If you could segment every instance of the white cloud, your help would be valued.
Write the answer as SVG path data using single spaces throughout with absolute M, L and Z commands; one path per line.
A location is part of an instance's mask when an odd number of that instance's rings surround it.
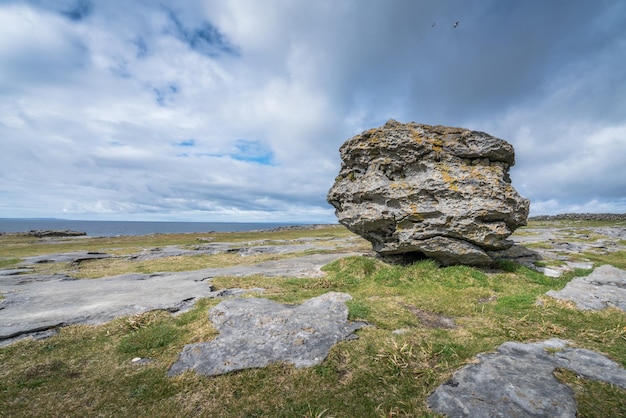
M 0 7 L 0 60 L 2 64 L 0 68 L 0 92 L 7 92 L 39 89 L 47 83 L 60 83 L 70 81 L 88 61 L 88 57 L 81 42 L 75 35 L 75 30 L 60 16 L 48 13 L 35 11 L 29 7 L 17 4 Z
M 620 69 L 626 41 L 618 16 L 625 16 L 625 7 L 612 2 L 552 4 L 451 1 L 310 1 L 198 0 L 166 5 L 148 0 L 137 2 L 71 0 L 55 2 L 11 1 L 0 5 L 0 216 L 61 216 L 86 219 L 276 220 L 334 221 L 332 210 L 324 198 L 339 168 L 338 148 L 344 140 L 391 117 L 405 121 L 462 126 L 483 130 L 508 140 L 516 146 L 518 163 L 513 172 L 513 185 L 533 202 L 533 212 L 587 207 L 624 211 L 625 177 L 621 156 L 625 148 L 626 76 Z

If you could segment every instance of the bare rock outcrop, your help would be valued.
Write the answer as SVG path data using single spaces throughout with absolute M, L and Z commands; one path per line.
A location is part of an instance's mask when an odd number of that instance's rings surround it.
M 403 124 L 390 119 L 383 127 L 368 130 L 346 141 L 340 149 L 342 164 L 341 170 L 327 196 L 328 202 L 335 207 L 339 222 L 371 242 L 375 251 L 383 256 L 400 256 L 408 259 L 426 257 L 437 259 L 443 265 L 461 264 L 486 265 L 494 261 L 488 253 L 509 248 L 513 243 L 506 239 L 517 228 L 526 224 L 530 201 L 521 197 L 510 184 L 509 169 L 515 163 L 513 146 L 503 140 L 484 133 L 458 128 L 411 123 Z

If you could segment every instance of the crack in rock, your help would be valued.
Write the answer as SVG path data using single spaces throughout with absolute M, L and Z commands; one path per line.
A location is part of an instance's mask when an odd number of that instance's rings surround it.
M 352 297 L 346 293 L 331 292 L 308 300 L 297 306 L 284 305 L 270 300 L 258 298 L 241 298 L 226 300 L 209 310 L 209 318 L 220 333 L 217 338 L 209 342 L 187 345 L 169 371 L 168 376 L 175 376 L 187 370 L 193 370 L 202 375 L 217 375 L 243 369 L 264 367 L 277 362 L 291 363 L 297 367 L 309 367 L 319 364 L 326 358 L 331 347 L 336 343 L 345 339 L 354 338 L 353 332 L 365 326 L 365 323 L 347 321 L 348 309 L 345 302 Z

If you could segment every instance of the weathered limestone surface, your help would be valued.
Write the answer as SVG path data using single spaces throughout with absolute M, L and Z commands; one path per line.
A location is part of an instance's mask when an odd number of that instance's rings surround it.
M 610 307 L 614 307 L 626 311 L 626 272 L 610 265 L 604 265 L 597 268 L 588 276 L 575 278 L 568 283 L 564 288 L 558 291 L 550 290 L 546 294 L 551 297 L 562 300 L 568 300 L 574 302 L 579 310 L 600 310 Z
M 350 295 L 344 293 L 330 292 L 307 301 L 297 306 L 286 305 L 260 298 L 242 298 L 226 300 L 209 310 L 209 318 L 220 333 L 216 339 L 210 342 L 191 344 L 185 347 L 178 360 L 169 370 L 169 375 L 174 376 L 191 368 L 201 375 L 217 375 L 240 369 L 264 367 L 276 362 L 285 362 L 293 364 L 297 367 L 307 367 L 319 364 L 326 358 L 331 347 L 336 343 L 351 336 L 354 331 L 366 325 L 363 323 L 347 321 L 348 309 L 345 302 L 351 299 Z
M 519 196 L 510 183 L 509 169 L 514 163 L 514 149 L 509 143 L 484 133 L 457 128 L 410 123 L 404 124 L 391 120 L 382 127 L 368 130 L 346 141 L 340 149 L 342 168 L 327 196 L 328 202 L 335 207 L 339 222 L 371 242 L 375 251 L 384 256 L 400 254 L 413 254 L 437 259 L 444 265 L 457 264 L 486 265 L 493 261 L 487 251 L 507 250 L 513 243 L 505 239 L 517 228 L 526 224 L 530 201 Z
M 626 370 L 605 356 L 596 352 L 579 348 L 568 347 L 568 342 L 556 338 L 546 341 L 528 344 L 516 342 L 507 342 L 498 347 L 496 353 L 478 355 L 478 363 L 467 365 L 455 373 L 451 379 L 436 389 L 427 401 L 430 408 L 436 412 L 451 417 L 576 417 L 577 407 L 572 390 L 554 377 L 555 368 L 568 369 L 584 377 L 612 384 L 626 389 Z
M 324 265 L 350 253 L 335 254 L 317 254 L 280 260 L 269 261 L 253 265 L 245 265 L 180 272 L 168 272 L 149 274 L 127 274 L 102 278 L 95 280 L 76 280 L 64 274 L 13 274 L 0 277 L 0 295 L 4 296 L 0 301 L 0 347 L 26 336 L 45 337 L 62 327 L 73 324 L 100 324 L 119 316 L 130 315 L 160 309 L 174 312 L 190 308 L 199 297 L 227 297 L 238 294 L 237 289 L 225 289 L 214 292 L 209 283 L 211 278 L 221 276 L 243 276 L 254 275 L 298 277 L 315 277 L 324 274 L 319 270 Z

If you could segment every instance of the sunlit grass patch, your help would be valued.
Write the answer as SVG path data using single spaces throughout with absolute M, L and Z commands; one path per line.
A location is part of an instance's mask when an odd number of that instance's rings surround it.
M 530 249 L 537 249 L 550 250 L 554 247 L 550 244 L 545 242 L 528 242 L 530 243 L 525 243 L 524 246 Z
M 626 251 L 616 251 L 612 252 L 608 252 L 601 254 L 590 252 L 585 252 L 583 255 L 585 258 L 593 262 L 598 266 L 604 264 L 609 264 L 621 269 L 626 269 Z
M 17 265 L 21 260 L 17 258 L 8 258 L 4 259 L 0 259 L 0 269 L 4 269 L 12 267 Z
M 566 220 L 562 219 L 560 220 L 553 220 L 541 221 L 529 220 L 527 226 L 519 229 L 532 228 L 556 228 L 561 229 L 574 227 L 579 228 L 592 228 L 612 226 L 626 226 L 626 221 L 620 220 L 621 221 L 598 220 Z
M 78 263 L 48 263 L 38 264 L 34 266 L 36 272 L 50 274 L 66 272 L 73 277 L 81 279 L 93 279 L 131 273 L 149 274 L 161 272 L 173 272 L 199 270 L 207 268 L 219 268 L 240 265 L 249 265 L 269 261 L 305 255 L 301 253 L 281 254 L 261 254 L 243 257 L 235 253 L 223 253 L 212 255 L 197 255 L 193 254 L 160 258 L 153 260 L 133 260 L 125 257 L 89 260 Z
M 557 369 L 555 375 L 559 380 L 566 384 L 574 391 L 576 401 L 578 408 L 577 417 L 595 417 L 599 418 L 612 417 L 622 417 L 626 416 L 626 390 L 622 389 L 610 384 L 582 378 L 575 373 L 571 371 L 563 369 Z M 603 402 L 597 402 L 600 398 Z
M 328 225 L 319 228 L 299 230 L 256 231 L 238 232 L 207 232 L 168 234 L 154 234 L 138 236 L 94 237 L 72 237 L 51 239 L 9 234 L 0 235 L 0 257 L 22 258 L 30 256 L 75 251 L 98 251 L 118 255 L 132 254 L 147 248 L 163 247 L 171 245 L 187 247 L 192 247 L 204 242 L 220 241 L 237 243 L 260 240 L 267 240 L 272 241 L 296 239 L 301 237 L 330 239 L 341 238 L 355 238 L 358 246 L 364 242 L 344 227 L 339 225 Z

